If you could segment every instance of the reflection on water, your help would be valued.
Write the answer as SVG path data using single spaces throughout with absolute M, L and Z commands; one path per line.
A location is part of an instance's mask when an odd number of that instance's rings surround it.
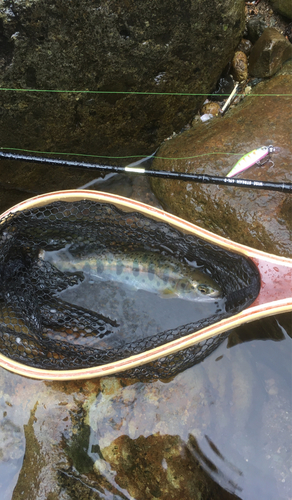
M 197 486 L 192 480 L 199 476 L 211 499 L 216 483 L 224 489 L 216 498 L 226 498 L 224 490 L 243 499 L 281 499 L 292 493 L 291 484 L 291 425 L 291 379 L 288 375 L 291 367 L 291 340 L 284 331 L 290 326 L 280 315 L 274 323 L 270 333 L 267 321 L 262 323 L 268 337 L 277 329 L 284 335 L 282 343 L 254 341 L 228 349 L 226 344 L 221 346 L 201 364 L 182 373 L 166 384 L 162 382 L 147 384 L 138 383 L 134 386 L 117 388 L 112 395 L 112 381 L 108 379 L 90 409 L 89 420 L 91 431 L 87 452 L 94 462 L 94 468 L 115 479 L 113 484 L 126 485 L 133 498 L 153 498 L 147 495 L 147 485 L 157 482 L 161 491 L 157 497 L 168 498 L 176 483 L 172 478 L 177 477 L 176 498 L 186 489 L 183 498 L 195 498 L 194 493 Z M 143 494 L 137 485 L 139 480 L 133 480 L 133 467 L 137 476 L 144 477 Z M 246 335 L 256 335 L 257 326 L 256 322 Z M 191 481 L 187 479 L 190 467 L 193 472 Z M 92 452 L 98 446 L 99 454 Z M 180 466 L 183 461 L 183 473 Z
M 82 338 L 82 345 L 88 345 L 104 349 L 121 347 L 126 343 L 135 341 L 168 330 L 172 330 L 185 324 L 194 323 L 225 311 L 225 298 L 201 298 L 192 300 L 185 300 L 181 298 L 162 298 L 159 294 L 126 286 L 125 284 L 114 281 L 93 280 L 88 274 L 82 283 L 67 289 L 59 294 L 60 298 L 66 302 L 97 313 L 116 322 L 118 327 L 113 329 L 105 337 L 89 336 Z
M 79 187 L 79 189 L 94 189 L 100 191 L 118 195 L 130 198 L 133 193 L 133 179 L 131 176 L 124 174 L 119 174 L 112 173 L 104 175 L 104 178 L 97 178 Z
M 73 383 L 46 383 L 28 380 L 1 370 L 1 429 L 0 472 L 1 490 L 6 492 L 2 500 L 30 500 L 48 498 L 66 500 L 84 499 L 181 500 L 205 499 L 286 500 L 292 496 L 291 471 L 292 428 L 291 411 L 291 367 L 292 353 L 291 326 L 291 315 L 286 314 L 263 320 L 234 330 L 227 341 L 201 363 L 166 381 L 145 382 L 112 377 Z
M 23 456 L 25 448 L 25 442 L 23 428 L 15 424 L 8 415 L 10 414 L 9 407 L 9 403 L 2 398 L 1 399 L 1 414 L 4 416 L 1 418 L 0 429 L 0 483 L 1 499 L 10 498 L 13 490 L 17 482 L 20 468 L 21 468 Z

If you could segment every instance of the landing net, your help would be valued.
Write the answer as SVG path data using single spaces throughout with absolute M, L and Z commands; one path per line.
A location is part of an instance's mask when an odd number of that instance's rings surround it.
M 124 212 L 113 205 L 87 200 L 73 202 L 59 201 L 40 207 L 35 207 L 7 215 L 0 225 L 0 350 L 3 355 L 22 364 L 37 368 L 53 370 L 73 370 L 108 364 L 152 349 L 201 329 L 233 315 L 248 307 L 259 294 L 260 281 L 257 269 L 249 259 L 211 244 L 193 235 L 183 233 L 163 222 L 158 221 L 137 212 Z M 84 280 L 82 273 L 63 273 L 51 264 L 39 257 L 40 249 L 47 251 L 59 250 L 69 244 L 74 248 L 85 252 L 94 249 L 117 249 L 121 251 L 154 251 L 168 254 L 180 260 L 196 261 L 198 266 L 219 284 L 226 301 L 224 311 L 202 320 L 189 323 L 143 338 L 128 340 L 120 348 L 103 349 L 81 344 L 83 339 L 91 336 L 100 339 L 107 338 L 117 330 L 116 321 L 85 307 L 75 306 L 60 298 L 60 293 Z M 209 354 L 227 337 L 228 333 L 223 333 L 181 351 L 125 372 L 122 376 L 159 378 L 173 375 L 202 360 Z

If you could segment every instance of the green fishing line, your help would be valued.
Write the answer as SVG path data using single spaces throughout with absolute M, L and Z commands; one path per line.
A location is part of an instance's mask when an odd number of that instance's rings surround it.
M 32 89 L 10 88 L 1 88 L 0 86 L 0 91 L 29 92 L 34 92 L 57 93 L 76 93 L 99 94 L 106 94 L 145 95 L 170 96 L 209 96 L 213 94 L 209 93 L 198 93 L 176 92 L 157 92 L 135 91 L 116 91 L 94 90 L 70 90 L 48 89 Z M 291 98 L 292 94 L 243 94 L 237 93 L 238 96 L 265 97 L 281 97 L 288 96 Z M 227 97 L 231 94 L 220 94 L 221 97 Z
M 28 92 L 63 93 L 76 93 L 99 94 L 109 94 L 142 95 L 173 96 L 210 96 L 210 93 L 205 93 L 165 92 L 150 92 L 128 91 L 114 91 L 92 90 L 69 90 L 47 89 L 26 89 L 4 88 L 0 87 L 0 91 Z M 0 147 L 0 149 L 41 154 L 56 155 L 78 156 L 95 158 L 118 159 L 147 158 L 147 155 L 112 156 L 102 155 L 93 155 L 76 153 L 50 152 L 39 151 L 17 148 L 8 148 Z M 218 152 L 211 152 L 199 155 L 184 157 L 164 157 L 156 156 L 157 159 L 170 160 L 183 160 L 192 159 L 204 156 L 215 155 L 242 155 L 242 153 Z M 291 97 L 292 94 L 241 94 L 237 93 L 238 96 L 265 97 Z M 231 94 L 220 94 L 221 97 L 227 97 Z
M 94 155 L 77 153 L 59 152 L 38 151 L 34 150 L 17 148 L 12 148 L 0 147 L 0 150 L 15 151 L 30 153 L 42 154 L 51 155 L 61 155 L 72 156 L 87 157 L 96 158 L 119 159 L 148 158 L 152 155 L 140 155 L 118 156 Z M 211 152 L 203 154 L 185 157 L 166 157 L 156 156 L 153 153 L 153 158 L 167 160 L 184 160 L 198 158 L 203 156 L 218 155 L 242 155 L 242 153 L 222 152 Z

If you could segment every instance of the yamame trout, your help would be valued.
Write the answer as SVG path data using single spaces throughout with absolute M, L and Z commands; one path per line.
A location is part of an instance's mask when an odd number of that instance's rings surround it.
M 106 281 L 114 281 L 122 283 L 132 288 L 139 289 L 158 294 L 164 298 L 178 297 L 189 300 L 194 300 L 219 297 L 221 292 L 217 284 L 203 272 L 169 256 L 164 256 L 154 252 L 112 253 L 107 251 L 92 253 L 83 258 L 71 254 L 68 246 L 61 250 L 55 251 L 39 251 L 39 258 L 49 262 L 62 272 L 82 272 L 86 275 Z

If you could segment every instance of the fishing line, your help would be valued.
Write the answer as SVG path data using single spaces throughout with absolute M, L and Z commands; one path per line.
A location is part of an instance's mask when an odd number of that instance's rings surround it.
M 138 155 L 117 156 L 95 155 L 75 153 L 61 152 L 48 152 L 17 148 L 12 148 L 0 147 L 0 158 L 16 159 L 20 159 L 18 154 L 13 155 L 12 152 L 10 156 L 8 156 L 8 153 L 2 153 L 1 150 L 17 151 L 40 154 L 55 155 L 77 156 L 82 157 L 100 158 L 115 159 L 122 159 L 141 158 L 146 160 L 155 155 L 155 152 L 151 155 L 149 157 L 145 157 L 145 155 Z M 203 154 L 185 157 L 168 157 L 156 156 L 157 159 L 170 160 L 184 160 L 198 158 L 203 156 L 216 155 L 229 155 L 242 156 L 242 153 L 224 152 L 211 152 Z
M 283 183 L 256 181 L 248 179 L 240 179 L 232 177 L 225 177 L 213 176 L 202 174 L 192 174 L 160 170 L 151 170 L 129 165 L 125 167 L 120 166 L 102 165 L 94 164 L 87 162 L 80 162 L 69 160 L 62 160 L 50 158 L 24 155 L 20 155 L 13 153 L 0 152 L 0 158 L 4 158 L 44 164 L 48 164 L 68 167 L 119 173 L 129 173 L 142 174 L 147 176 L 186 181 L 191 181 L 199 183 L 220 185 L 235 186 L 265 190 L 269 190 L 285 192 L 292 192 L 292 183 Z
M 158 92 L 136 91 L 117 91 L 95 90 L 70 90 L 48 89 L 31 89 L 9 88 L 1 88 L 0 86 L 0 91 L 27 92 L 52 93 L 73 93 L 96 94 L 113 94 L 136 95 L 146 95 L 169 96 L 211 96 L 213 93 L 199 93 L 177 92 Z M 287 93 L 281 94 L 244 94 L 237 93 L 238 96 L 253 97 L 291 97 L 292 95 Z M 230 93 L 226 94 L 219 94 L 223 97 L 228 97 Z
M 125 172 L 142 174 L 155 177 L 174 178 L 181 180 L 207 183 L 235 185 L 260 189 L 265 189 L 281 191 L 291 191 L 291 184 L 287 183 L 275 183 L 255 181 L 244 179 L 232 179 L 225 177 L 210 176 L 206 175 L 184 174 L 176 172 L 159 171 L 147 170 L 130 166 L 125 167 L 113 166 L 99 165 L 82 162 L 65 161 L 53 159 L 6 153 L 0 151 L 0 158 L 12 159 L 40 163 L 48 163 L 56 165 L 90 169 L 103 170 L 114 172 Z M 165 95 L 190 96 L 209 96 L 212 94 L 200 93 L 150 92 L 126 91 L 74 90 L 42 89 L 26 89 L 4 88 L 0 87 L 0 91 L 30 92 L 63 93 L 113 94 L 138 95 L 157 95 L 161 96 Z M 19 151 L 40 154 L 56 155 L 77 156 L 96 158 L 119 159 L 141 158 L 143 159 L 135 163 L 138 164 L 152 157 L 155 153 L 146 158 L 142 155 L 113 156 L 101 155 L 93 155 L 73 153 L 53 152 L 43 152 L 32 150 L 17 148 L 6 148 L 0 147 L 0 150 Z M 187 157 L 163 157 L 157 156 L 156 159 L 170 160 L 174 161 L 179 160 L 189 160 L 205 156 L 216 155 L 241 155 L 241 153 L 219 152 L 211 152 Z M 271 96 L 275 97 L 292 96 L 292 94 L 238 94 L 237 95 L 260 97 L 264 97 Z M 231 94 L 222 94 L 222 97 L 226 96 L 230 98 Z

